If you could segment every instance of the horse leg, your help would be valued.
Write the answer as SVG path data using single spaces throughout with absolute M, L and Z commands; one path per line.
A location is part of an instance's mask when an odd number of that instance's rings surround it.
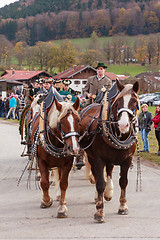
M 110 201 L 112 199 L 113 195 L 113 191 L 114 187 L 112 177 L 113 166 L 114 167 L 112 164 L 107 164 L 106 167 L 107 176 L 106 185 L 104 193 L 104 197 L 106 201 Z
M 121 188 L 120 202 L 120 206 L 118 212 L 118 214 L 123 215 L 127 215 L 128 213 L 128 208 L 126 202 L 127 202 L 126 197 L 126 189 L 128 182 L 127 174 L 128 174 L 129 165 L 125 164 L 127 165 L 123 164 L 125 165 L 121 165 L 121 170 L 120 175 L 119 184 Z
M 56 200 L 57 201 L 61 200 L 60 199 L 60 169 L 56 168 L 52 168 L 54 169 L 52 170 L 54 178 L 53 177 L 54 181 L 53 179 L 55 186 Z
M 95 221 L 100 223 L 103 222 L 104 222 L 104 206 L 103 195 L 105 188 L 104 171 L 104 164 L 100 161 L 97 160 L 96 165 L 94 160 L 92 161 L 88 156 L 88 159 L 91 165 L 91 169 L 93 174 L 96 181 L 96 189 L 98 193 L 98 196 L 96 200 L 96 207 L 97 211 L 94 215 L 94 217 Z M 93 166 L 94 163 L 94 168 Z
M 68 185 L 68 181 L 69 173 L 72 167 L 72 165 L 71 165 L 69 166 L 68 166 L 62 169 L 61 170 L 60 184 L 61 194 L 59 202 L 59 204 L 57 218 L 65 218 L 67 217 L 67 213 L 68 209 L 67 211 L 66 201 L 65 196 L 66 198 L 66 192 Z
M 39 159 L 39 167 L 41 175 L 41 182 L 40 182 L 42 190 L 43 190 L 43 196 L 40 207 L 42 208 L 46 208 L 51 206 L 53 202 L 52 198 L 49 195 L 49 171 L 47 167 L 43 161 Z
M 93 184 L 95 184 L 95 180 L 93 175 L 91 171 L 91 166 L 88 160 L 88 157 L 86 152 L 84 152 L 85 160 L 85 171 L 86 179 L 88 180 Z

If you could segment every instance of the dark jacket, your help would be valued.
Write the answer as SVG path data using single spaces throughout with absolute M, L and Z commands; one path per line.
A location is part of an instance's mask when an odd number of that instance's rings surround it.
M 138 119 L 139 129 L 142 130 L 140 129 L 145 129 L 147 131 L 151 131 L 152 119 L 152 115 L 151 113 L 147 111 L 148 112 L 143 113 L 143 112 L 140 113 Z

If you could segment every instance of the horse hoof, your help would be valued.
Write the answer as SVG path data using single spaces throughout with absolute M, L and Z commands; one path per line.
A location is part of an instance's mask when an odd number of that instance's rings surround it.
M 122 210 L 119 209 L 118 214 L 121 215 L 128 215 L 128 209 Z
M 47 208 L 48 208 L 52 205 L 53 201 L 51 198 L 50 201 L 48 203 L 42 202 L 41 201 L 40 208 L 44 208 L 42 209 Z
M 58 212 L 57 217 L 58 218 L 67 218 L 67 213 L 65 212 Z
M 106 220 L 104 220 L 104 216 L 100 216 L 96 214 L 94 216 L 94 220 L 98 223 L 102 223 Z
M 105 200 L 107 201 L 111 201 L 112 197 L 105 197 L 104 195 Z

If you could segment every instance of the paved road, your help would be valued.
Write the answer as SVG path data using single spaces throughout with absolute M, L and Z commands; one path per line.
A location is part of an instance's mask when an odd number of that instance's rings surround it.
M 97 240 L 106 239 L 156 239 L 160 238 L 160 169 L 152 168 L 142 164 L 142 182 L 143 192 L 135 192 L 136 182 L 136 163 L 133 169 L 129 171 L 129 185 L 127 191 L 127 196 L 129 211 L 129 216 L 119 216 L 117 212 L 119 205 L 119 200 L 120 190 L 118 184 L 119 167 L 115 167 L 113 177 L 115 188 L 114 196 L 111 202 L 105 202 L 105 213 L 106 219 L 105 223 L 100 224 L 94 223 L 93 216 L 95 212 L 94 195 L 95 187 L 85 180 L 84 169 L 75 172 L 71 172 L 69 186 L 67 194 L 68 219 L 56 219 L 58 202 L 55 201 L 52 207 L 48 209 L 39 209 L 42 191 L 36 190 L 33 171 L 31 183 L 31 189 L 26 189 L 28 172 L 26 172 L 21 182 L 19 187 L 17 187 L 17 182 L 27 162 L 27 158 L 20 157 L 23 148 L 20 144 L 20 137 L 18 133 L 18 124 L 8 124 L 4 121 L 0 121 L 0 239 L 78 239 L 99 239 Z M 51 187 L 51 195 L 54 199 L 54 187 Z

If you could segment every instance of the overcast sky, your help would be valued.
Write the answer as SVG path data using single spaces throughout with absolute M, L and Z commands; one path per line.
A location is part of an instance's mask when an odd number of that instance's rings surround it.
M 14 2 L 18 0 L 0 0 L 0 8 L 4 7 L 4 6 Z

